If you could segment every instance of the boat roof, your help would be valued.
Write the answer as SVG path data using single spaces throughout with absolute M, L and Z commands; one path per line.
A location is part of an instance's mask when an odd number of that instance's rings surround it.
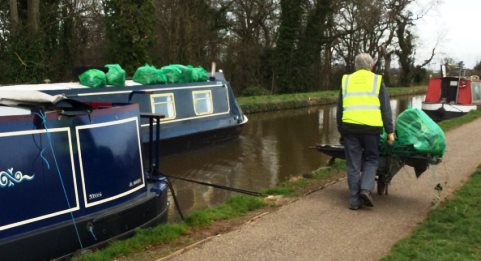
M 83 85 L 78 82 L 67 82 L 63 83 L 55 83 L 33 84 L 10 85 L 0 85 L 0 90 L 32 90 L 36 91 L 57 90 L 62 90 L 81 89 L 85 89 L 92 88 L 87 86 Z M 142 84 L 135 82 L 131 80 L 125 80 L 125 86 L 137 86 Z M 105 86 L 104 88 L 109 88 L 109 86 Z
M 22 89 L 29 90 L 40 91 L 57 90 L 61 90 L 84 89 L 89 89 L 93 88 L 80 84 L 80 82 L 65 82 L 63 83 L 54 83 L 32 84 L 6 85 L 0 85 L 0 90 L 24 90 Z M 216 72 L 213 78 L 217 81 L 226 81 L 222 70 Z M 139 86 L 144 85 L 131 80 L 125 80 L 125 87 Z M 118 87 L 108 85 L 103 87 L 98 88 L 120 88 Z M 180 83 L 183 84 L 192 84 L 190 83 Z M 198 82 L 192 82 L 195 83 L 200 83 Z M 175 84 L 180 84 L 179 82 Z
M 444 79 L 461 80 L 465 80 L 470 81 L 477 82 L 481 81 L 479 77 L 480 76 L 474 75 L 472 76 L 437 76 L 431 77 L 430 80 L 437 79 Z

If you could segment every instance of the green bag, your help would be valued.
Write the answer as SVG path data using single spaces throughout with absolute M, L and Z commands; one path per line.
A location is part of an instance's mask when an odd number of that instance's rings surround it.
M 182 82 L 182 72 L 181 67 L 180 69 L 178 65 L 167 65 L 169 66 L 164 66 L 160 69 L 159 74 L 163 75 L 165 78 L 165 82 L 170 83 L 178 83 Z
M 389 153 L 395 154 L 402 157 L 406 157 L 413 156 L 417 154 L 427 154 L 441 158 L 444 155 L 446 146 L 446 139 L 443 131 L 430 117 L 421 110 L 413 108 L 408 108 L 397 117 L 396 124 L 396 138 L 392 145 L 387 145 L 386 142 L 387 135 L 384 131 L 381 137 L 381 155 L 385 155 Z
M 194 82 L 207 81 L 209 77 L 207 72 L 201 67 L 194 67 L 191 65 L 186 65 L 188 66 L 177 64 L 170 64 L 172 65 L 165 66 L 160 69 L 159 74 L 165 77 L 165 82 L 172 83 L 187 83 Z
M 79 75 L 80 84 L 90 87 L 96 88 L 98 87 L 102 87 L 106 85 L 106 76 L 104 72 L 100 70 L 96 69 L 90 69 L 80 74 L 82 75 Z
M 192 68 L 192 75 L 193 81 L 197 82 L 206 81 L 209 79 L 209 76 L 207 72 L 203 67 L 200 66 Z
M 157 69 L 153 66 L 146 64 L 146 65 L 139 67 L 136 71 L 133 77 L 133 81 L 139 83 L 146 85 L 161 83 L 162 82 L 161 77 L 157 74 Z
M 122 67 L 118 64 L 108 64 L 104 66 L 109 69 L 107 73 L 106 74 L 106 80 L 108 85 L 119 86 L 125 86 L 125 82 L 126 74 L 125 70 L 121 68 Z

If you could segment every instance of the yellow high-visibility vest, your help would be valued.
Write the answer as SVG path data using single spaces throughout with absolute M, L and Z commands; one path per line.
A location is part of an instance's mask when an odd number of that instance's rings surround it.
M 367 70 L 358 70 L 352 74 L 343 76 L 342 81 L 342 104 L 343 109 L 342 122 L 356 124 L 372 126 L 378 127 L 382 127 L 383 125 L 380 107 L 379 93 L 382 80 L 382 76 L 373 73 Z

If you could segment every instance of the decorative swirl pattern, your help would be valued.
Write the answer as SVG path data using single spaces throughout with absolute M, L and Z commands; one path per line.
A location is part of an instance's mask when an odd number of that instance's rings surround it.
M 24 175 L 19 171 L 15 171 L 17 172 L 13 173 L 13 168 L 11 168 L 6 171 L 1 171 L 0 174 L 0 188 L 11 187 L 15 185 L 24 181 L 29 181 L 33 179 L 35 175 L 30 176 L 26 175 Z

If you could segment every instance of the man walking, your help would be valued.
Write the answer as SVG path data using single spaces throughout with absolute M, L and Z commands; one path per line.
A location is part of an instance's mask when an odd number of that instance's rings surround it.
M 341 141 L 344 145 L 347 164 L 347 170 L 348 184 L 350 195 L 350 209 L 356 210 L 363 206 L 373 207 L 374 205 L 370 192 L 374 189 L 376 171 L 378 166 L 380 136 L 383 126 L 388 134 L 387 143 L 390 144 L 394 141 L 392 114 L 389 95 L 382 81 L 382 76 L 375 74 L 371 71 L 374 65 L 372 57 L 366 53 L 360 53 L 355 58 L 355 66 L 356 72 L 343 76 L 341 90 L 338 103 L 337 112 L 337 122 L 338 130 L 341 135 Z

